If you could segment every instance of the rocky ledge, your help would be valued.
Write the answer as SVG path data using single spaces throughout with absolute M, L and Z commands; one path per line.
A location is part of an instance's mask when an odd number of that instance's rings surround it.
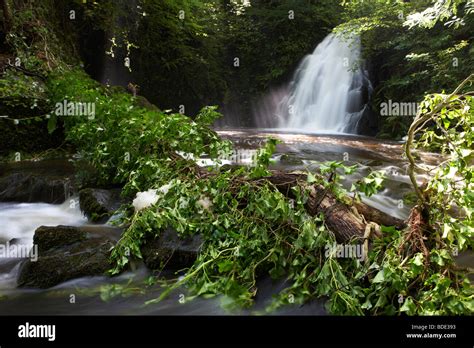
M 73 190 L 73 186 L 74 168 L 71 162 L 64 160 L 46 160 L 42 161 L 25 161 L 13 163 L 0 164 L 0 201 L 18 202 L 29 203 L 38 202 L 58 204 L 63 202 L 69 197 Z

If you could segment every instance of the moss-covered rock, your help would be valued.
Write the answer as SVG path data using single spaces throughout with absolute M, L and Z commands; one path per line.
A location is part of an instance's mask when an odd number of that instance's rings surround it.
M 40 77 L 28 76 L 20 72 L 12 70 L 7 70 L 0 80 L 0 113 L 3 115 L 15 115 L 20 117 L 37 116 L 45 114 L 51 111 L 51 107 L 48 98 L 46 85 Z
M 38 247 L 38 253 L 45 253 L 49 250 L 55 249 L 79 242 L 81 242 L 87 239 L 87 232 L 84 231 L 76 227 L 68 226 L 61 226 L 61 225 L 53 228 L 48 226 L 40 226 L 35 232 L 34 238 L 34 242 Z
M 109 260 L 110 251 L 123 230 L 116 228 L 100 226 L 95 228 L 91 227 L 82 227 L 60 226 L 52 227 L 42 226 L 35 231 L 34 244 L 38 246 L 38 259 L 34 261 L 28 259 L 22 263 L 18 280 L 18 286 L 23 287 L 48 288 L 68 280 L 80 277 L 102 275 L 111 267 Z
M 8 70 L 0 79 L 0 116 L 7 116 L 0 118 L 0 128 L 2 132 L 0 139 L 0 154 L 6 154 L 10 152 L 38 152 L 50 148 L 59 146 L 64 140 L 64 134 L 61 126 L 57 127 L 55 131 L 50 134 L 48 131 L 48 120 L 46 115 L 50 113 L 52 108 L 48 98 L 47 88 L 43 80 L 37 77 L 28 76 L 18 71 Z
M 304 163 L 302 159 L 297 156 L 299 155 L 292 153 L 287 153 L 289 154 L 285 154 L 281 155 L 280 160 L 280 164 L 288 166 L 296 166 L 303 165 Z

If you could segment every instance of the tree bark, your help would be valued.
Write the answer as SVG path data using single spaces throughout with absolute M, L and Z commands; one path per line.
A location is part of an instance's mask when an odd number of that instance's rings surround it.
M 326 225 L 335 236 L 336 240 L 340 243 L 346 243 L 355 239 L 360 239 L 362 243 L 363 241 L 367 226 L 371 221 L 379 225 L 394 226 L 401 230 L 407 226 L 406 222 L 385 213 L 364 203 L 355 202 L 352 206 L 340 202 L 332 193 L 329 189 L 325 189 L 322 185 L 317 184 L 310 186 L 307 183 L 307 175 L 303 174 L 294 174 L 273 170 L 270 176 L 251 180 L 254 182 L 269 182 L 275 186 L 282 194 L 291 199 L 296 198 L 294 193 L 292 187 L 305 185 L 310 187 L 310 195 L 305 207 L 307 211 L 311 216 L 315 216 L 322 212 Z M 198 167 L 195 169 L 201 177 L 212 176 L 213 173 Z
M 394 217 L 383 212 L 364 203 L 360 202 L 354 202 L 354 206 L 361 215 L 363 215 L 366 220 L 374 222 L 380 225 L 389 226 L 394 226 L 399 229 L 403 229 L 407 226 L 406 222 L 400 219 Z
M 8 34 L 10 31 L 12 27 L 12 17 L 11 10 L 9 5 L 8 0 L 0 0 L 2 12 L 3 12 L 4 22 L 4 30 L 5 34 Z
M 379 225 L 392 226 L 399 228 L 403 228 L 406 226 L 405 222 L 389 215 L 375 208 L 373 208 L 363 203 L 355 203 L 354 206 L 358 213 L 364 217 L 363 219 L 347 205 L 338 201 L 330 191 L 326 189 L 321 185 L 313 185 L 306 205 L 306 209 L 310 215 L 314 216 L 320 213 L 324 216 L 326 224 L 331 232 L 333 232 L 338 242 L 342 243 L 346 243 L 354 239 L 363 239 L 365 233 L 366 227 L 369 222 L 374 222 Z M 295 198 L 294 194 L 291 188 L 302 184 L 306 182 L 306 175 L 300 174 L 292 174 L 280 172 L 273 172 L 271 176 L 264 179 L 272 183 L 281 193 L 290 198 Z

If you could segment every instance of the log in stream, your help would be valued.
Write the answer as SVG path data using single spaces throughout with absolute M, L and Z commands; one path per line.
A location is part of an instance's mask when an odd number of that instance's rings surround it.
M 310 215 L 314 216 L 320 213 L 324 215 L 326 225 L 335 236 L 337 241 L 341 243 L 346 243 L 354 239 L 363 239 L 366 229 L 368 223 L 373 222 L 379 225 L 390 226 L 394 226 L 400 229 L 406 227 L 406 223 L 399 219 L 391 216 L 377 209 L 360 202 L 354 202 L 353 207 L 339 201 L 330 190 L 325 188 L 319 184 L 311 185 L 309 198 L 306 204 L 306 209 Z M 307 183 L 305 174 L 294 174 L 277 171 L 273 171 L 271 176 L 263 178 L 267 181 L 271 183 L 283 194 L 289 198 L 295 198 L 294 194 L 291 188 L 295 186 L 301 186 Z

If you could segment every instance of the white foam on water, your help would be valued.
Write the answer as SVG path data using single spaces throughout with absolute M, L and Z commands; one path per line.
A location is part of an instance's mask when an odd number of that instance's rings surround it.
M 0 241 L 8 241 L 14 238 L 20 239 L 22 243 L 32 246 L 34 233 L 37 228 L 43 225 L 48 226 L 66 225 L 75 226 L 82 225 L 88 221 L 81 212 L 78 204 L 71 204 L 69 200 L 62 204 L 58 205 L 42 203 L 0 203 Z

